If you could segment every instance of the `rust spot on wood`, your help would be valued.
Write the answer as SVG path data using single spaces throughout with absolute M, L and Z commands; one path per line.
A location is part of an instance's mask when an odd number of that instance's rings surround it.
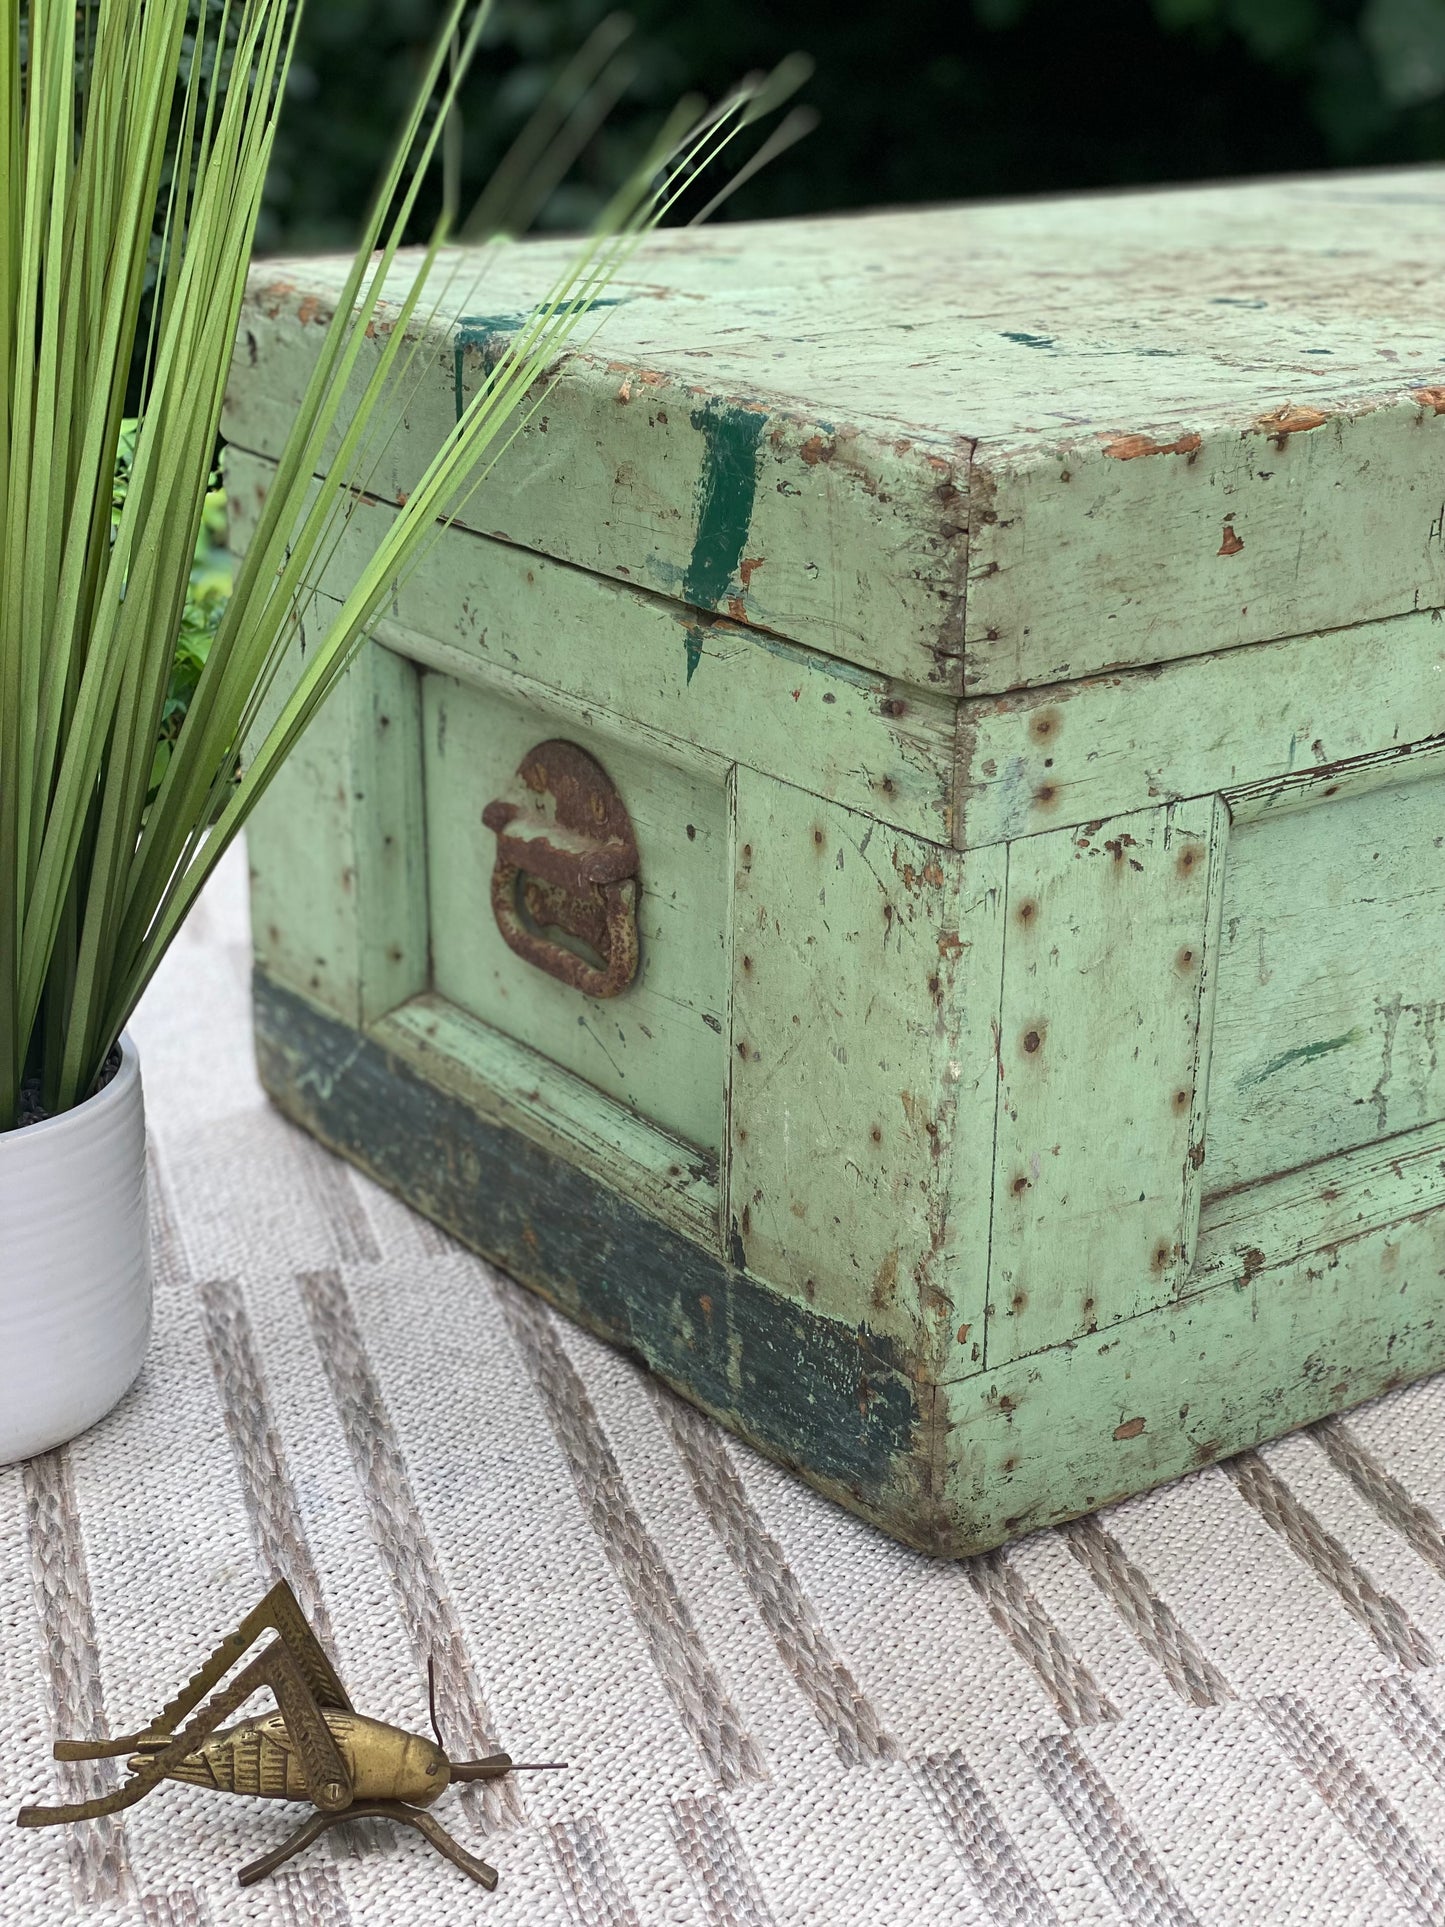
M 970 1325 L 965 1323 L 959 1326 L 957 1333 L 957 1341 L 962 1344 L 967 1342 L 970 1329 Z
M 1412 397 L 1422 409 L 1428 408 L 1438 415 L 1445 414 L 1445 387 L 1426 387 L 1413 392 Z
M 1143 1416 L 1138 1416 L 1123 1423 L 1114 1430 L 1113 1436 L 1115 1440 L 1120 1442 L 1133 1439 L 1141 1435 L 1145 1431 L 1146 1421 Z
M 875 1310 L 884 1311 L 896 1300 L 899 1253 L 895 1248 L 887 1254 L 875 1273 L 870 1294 L 871 1302 Z
M 1026 1032 L 1022 1041 L 1024 1051 L 1029 1054 L 1035 1054 L 1040 1050 L 1043 1039 L 1042 1031 L 1038 1028 L 1034 1028 Z
M 1038 904 L 1036 900 L 1030 898 L 1020 902 L 1016 912 L 1016 917 L 1019 922 L 1027 927 L 1038 913 Z
M 807 439 L 802 445 L 799 452 L 803 461 L 811 467 L 821 462 L 830 463 L 836 455 L 836 444 L 825 440 L 822 435 L 816 434 Z
M 1182 877 L 1186 878 L 1191 875 L 1200 854 L 1199 850 L 1193 846 L 1188 846 L 1181 852 L 1176 864 L 1177 873 Z
M 1114 436 L 1105 443 L 1103 452 L 1107 457 L 1118 460 L 1128 460 L 1163 454 L 1176 454 L 1195 455 L 1201 447 L 1201 438 L 1197 433 L 1185 432 L 1171 442 L 1162 443 L 1147 435 L 1138 433 Z
M 1265 1256 L 1262 1250 L 1253 1246 L 1243 1253 L 1243 1266 L 1242 1279 L 1246 1283 L 1264 1268 Z
M 747 611 L 743 600 L 739 597 L 728 597 L 727 602 L 728 611 L 734 620 L 742 622 L 747 620 Z
M 1245 545 L 1243 540 L 1226 521 L 1223 527 L 1221 544 L 1216 553 L 1221 556 L 1231 556 L 1241 552 Z
M 745 592 L 750 588 L 751 580 L 755 571 L 764 565 L 764 557 L 744 557 L 741 561 L 739 567 L 740 581 Z

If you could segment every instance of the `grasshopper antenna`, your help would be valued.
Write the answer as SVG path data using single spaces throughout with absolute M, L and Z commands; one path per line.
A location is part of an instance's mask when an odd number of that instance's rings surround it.
M 500 1778 L 509 1772 L 530 1771 L 566 1770 L 568 1763 L 514 1763 L 506 1753 L 498 1753 L 477 1761 L 450 1762 L 450 1777 L 455 1782 Z M 427 1669 L 430 1720 L 439 1748 L 446 1754 L 445 1743 L 440 1732 L 436 1708 L 434 1659 L 429 1656 Z
M 445 1755 L 446 1749 L 439 1727 L 436 1706 L 435 1683 L 435 1658 L 429 1655 L 427 1665 L 429 1709 L 430 1720 L 438 1746 Z

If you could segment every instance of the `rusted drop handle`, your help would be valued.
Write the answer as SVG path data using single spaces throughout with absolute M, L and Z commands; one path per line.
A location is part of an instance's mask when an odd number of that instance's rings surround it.
M 499 932 L 514 952 L 544 972 L 594 998 L 611 998 L 628 988 L 637 972 L 639 951 L 636 917 L 636 878 L 631 878 L 599 887 L 606 930 L 598 949 L 606 960 L 606 969 L 598 969 L 573 951 L 530 928 L 522 921 L 517 902 L 518 884 L 524 872 L 499 856 L 492 873 L 491 901 Z
M 617 791 L 599 764 L 577 745 L 555 739 L 535 746 L 519 764 L 512 791 L 487 803 L 482 820 L 498 837 L 491 882 L 491 901 L 499 932 L 512 951 L 534 966 L 592 998 L 615 998 L 634 981 L 639 965 L 637 844 L 628 813 Z M 542 932 L 549 925 L 582 942 L 604 960 L 600 968 Z

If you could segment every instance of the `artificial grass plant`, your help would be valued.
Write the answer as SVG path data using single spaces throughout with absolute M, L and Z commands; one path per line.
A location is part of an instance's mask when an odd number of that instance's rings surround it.
M 448 223 L 438 224 L 399 313 L 376 327 L 377 303 L 486 19 L 456 0 L 374 203 L 263 509 L 163 767 L 157 757 L 261 195 L 300 9 L 284 0 L 223 0 L 211 31 L 189 29 L 186 0 L 0 0 L 0 1013 L 0 1132 L 15 1125 L 26 1083 L 49 1114 L 82 1102 L 192 901 L 389 595 L 545 389 L 550 369 L 638 238 L 666 212 L 688 181 L 785 90 L 788 79 L 747 84 L 711 113 L 684 107 L 557 284 L 547 290 L 402 507 L 328 630 L 308 637 L 304 671 L 238 777 L 238 757 L 342 524 L 373 469 L 415 357 L 414 319 Z M 165 211 L 149 319 L 143 302 L 156 206 Z M 144 372 L 137 422 L 125 419 L 127 382 L 139 344 Z M 112 487 L 122 435 L 133 436 L 125 494 L 117 511 Z

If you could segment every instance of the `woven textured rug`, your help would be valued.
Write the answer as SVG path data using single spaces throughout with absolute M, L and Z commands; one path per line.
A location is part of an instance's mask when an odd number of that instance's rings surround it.
M 267 1107 L 250 1065 L 244 868 L 224 865 L 138 1016 L 152 1141 L 158 1323 L 145 1374 L 112 1417 L 72 1446 L 0 1475 L 0 1809 L 96 1790 L 118 1766 L 55 1767 L 51 1736 L 121 1731 L 148 1720 L 278 1574 L 288 1577 L 362 1711 L 425 1731 L 427 1658 L 436 1661 L 440 1723 L 452 1754 L 567 1760 L 570 1771 L 448 1792 L 436 1815 L 502 1874 L 490 1897 L 410 1835 L 371 1821 L 337 1831 L 268 1883 L 241 1892 L 234 1871 L 291 1831 L 302 1811 L 166 1785 L 120 1819 L 37 1833 L 0 1826 L 0 1924 L 104 1919 L 162 1927 L 495 1923 L 500 1927 L 965 1927 L 981 1925 L 1445 1922 L 1445 1380 L 1424 1384 L 1093 1518 L 953 1567 L 909 1554 L 764 1462 L 312 1143 Z

